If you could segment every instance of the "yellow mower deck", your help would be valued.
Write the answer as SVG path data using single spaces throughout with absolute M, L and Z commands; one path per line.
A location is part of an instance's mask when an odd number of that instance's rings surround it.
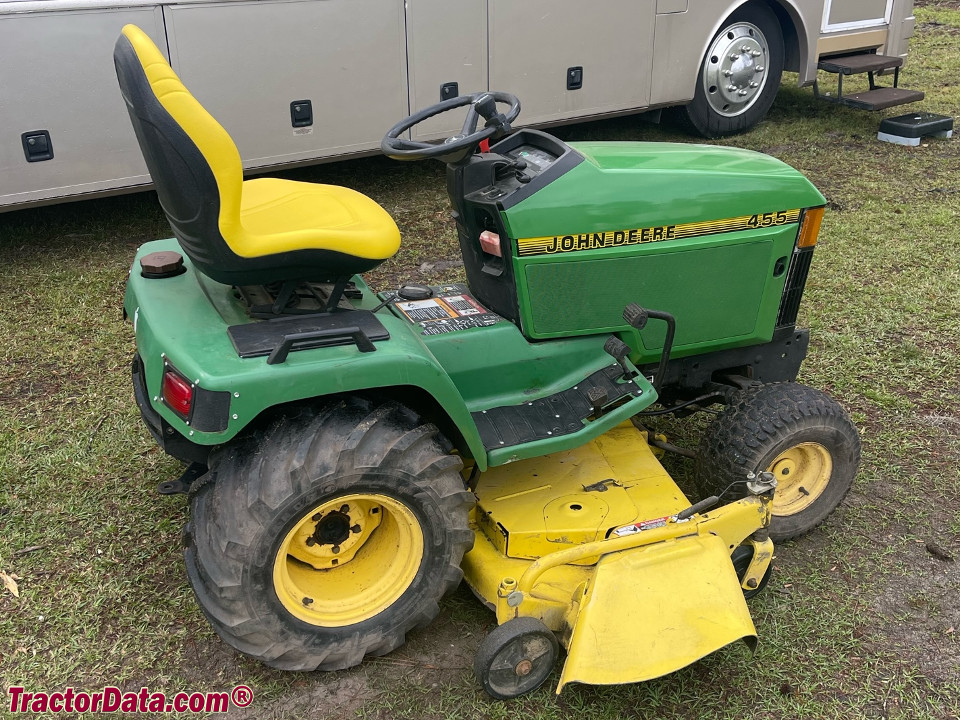
M 652 453 L 643 434 L 628 422 L 578 449 L 495 468 L 483 474 L 476 491 L 479 501 L 472 520 L 477 542 L 462 563 L 468 585 L 494 610 L 501 625 L 516 617 L 536 618 L 557 635 L 568 653 L 557 693 L 566 683 L 617 684 L 646 680 L 677 670 L 740 638 L 755 646 L 755 630 L 740 588 L 757 587 L 769 565 L 773 543 L 751 537 L 770 522 L 769 497 L 751 496 L 677 522 L 676 515 L 691 505 Z M 742 543 L 753 544 L 754 557 L 740 584 L 729 554 Z

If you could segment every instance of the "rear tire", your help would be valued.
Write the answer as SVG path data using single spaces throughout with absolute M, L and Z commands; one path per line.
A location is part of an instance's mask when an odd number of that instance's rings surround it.
M 340 670 L 359 664 L 366 655 L 382 655 L 403 644 L 407 631 L 427 624 L 438 614 L 438 600 L 460 582 L 460 559 L 473 543 L 467 515 L 474 502 L 459 473 L 462 464 L 433 425 L 422 423 L 413 412 L 397 404 L 350 398 L 285 419 L 214 453 L 210 463 L 217 480 L 200 488 L 193 498 L 185 552 L 188 577 L 205 615 L 224 642 L 272 667 L 287 670 Z
M 761 121 L 770 109 L 778 91 L 784 64 L 784 47 L 781 28 L 777 17 L 766 5 L 756 2 L 739 9 L 731 15 L 709 45 L 698 75 L 694 99 L 680 110 L 680 121 L 694 132 L 708 138 L 716 138 L 745 132 Z
M 782 541 L 802 535 L 819 525 L 839 504 L 850 490 L 859 465 L 861 446 L 858 432 L 841 406 L 821 391 L 796 383 L 774 383 L 743 391 L 703 433 L 695 462 L 695 479 L 703 496 L 718 494 L 734 482 L 733 495 L 741 497 L 746 494 L 743 483 L 748 472 L 772 471 L 779 483 L 773 501 L 770 535 L 774 541 Z

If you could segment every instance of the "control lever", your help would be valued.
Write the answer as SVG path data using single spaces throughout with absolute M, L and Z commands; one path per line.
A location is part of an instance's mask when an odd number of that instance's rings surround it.
M 523 182 L 529 182 L 530 179 L 523 172 L 528 166 L 527 162 L 521 159 L 514 159 L 504 156 L 505 162 L 497 162 L 495 169 L 495 181 L 499 182 L 505 179 L 515 176 L 518 181 Z
M 631 351 L 629 346 L 617 337 L 612 334 L 604 344 L 603 348 L 605 352 L 613 357 L 619 364 L 623 372 L 623 379 L 628 380 L 632 379 L 632 374 L 626 363 L 626 359 L 629 355 Z
M 587 396 L 593 408 L 593 414 L 595 418 L 599 418 L 602 414 L 602 408 L 608 401 L 608 394 L 606 390 L 600 387 L 595 386 L 588 388 Z
M 719 503 L 720 499 L 718 496 L 710 496 L 687 508 L 677 513 L 676 517 L 678 521 L 689 519 L 693 515 L 709 509 Z
M 632 327 L 639 331 L 645 327 L 649 319 L 663 320 L 667 325 L 666 333 L 661 354 L 660 362 L 652 383 L 655 390 L 659 392 L 665 377 L 675 335 L 676 327 L 676 321 L 673 315 L 666 312 L 646 309 L 635 303 L 630 303 L 625 307 L 622 315 L 625 322 Z

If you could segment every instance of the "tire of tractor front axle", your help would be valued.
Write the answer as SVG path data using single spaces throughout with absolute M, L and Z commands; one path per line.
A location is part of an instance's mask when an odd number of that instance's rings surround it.
M 398 404 L 350 397 L 315 410 L 305 410 L 295 417 L 279 419 L 270 426 L 214 453 L 210 465 L 217 478 L 192 498 L 191 518 L 184 536 L 187 574 L 202 610 L 220 637 L 234 648 L 275 668 L 298 671 L 343 669 L 359 664 L 365 656 L 386 654 L 403 643 L 407 632 L 430 622 L 439 611 L 438 600 L 461 581 L 460 561 L 473 542 L 467 516 L 474 502 L 459 473 L 463 465 L 434 425 L 422 422 L 415 413 Z
M 704 431 L 695 461 L 695 480 L 703 496 L 718 494 L 732 484 L 737 483 L 726 497 L 741 497 L 747 493 L 743 482 L 748 472 L 772 471 L 779 482 L 774 498 L 770 535 L 774 541 L 784 541 L 806 533 L 822 523 L 849 492 L 859 466 L 861 447 L 858 432 L 841 406 L 823 392 L 797 383 L 775 383 L 745 390 Z

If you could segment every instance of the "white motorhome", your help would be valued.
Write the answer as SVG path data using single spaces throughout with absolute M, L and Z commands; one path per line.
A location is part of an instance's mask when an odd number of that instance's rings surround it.
M 783 68 L 798 73 L 801 86 L 815 83 L 818 67 L 845 74 L 898 68 L 914 28 L 911 0 L 596 0 L 587 4 L 573 0 L 0 0 L 0 211 L 150 186 L 150 182 L 118 89 L 112 62 L 113 44 L 125 23 L 139 24 L 164 50 L 183 81 L 235 138 L 248 171 L 287 166 L 376 151 L 385 129 L 414 110 L 456 95 L 490 89 L 508 91 L 522 98 L 524 124 L 543 124 L 680 105 L 691 128 L 707 137 L 739 132 L 760 121 L 774 98 Z M 848 103 L 874 109 L 912 100 L 923 94 L 887 88 L 851 97 Z M 453 129 L 434 124 L 421 137 L 440 137 Z

